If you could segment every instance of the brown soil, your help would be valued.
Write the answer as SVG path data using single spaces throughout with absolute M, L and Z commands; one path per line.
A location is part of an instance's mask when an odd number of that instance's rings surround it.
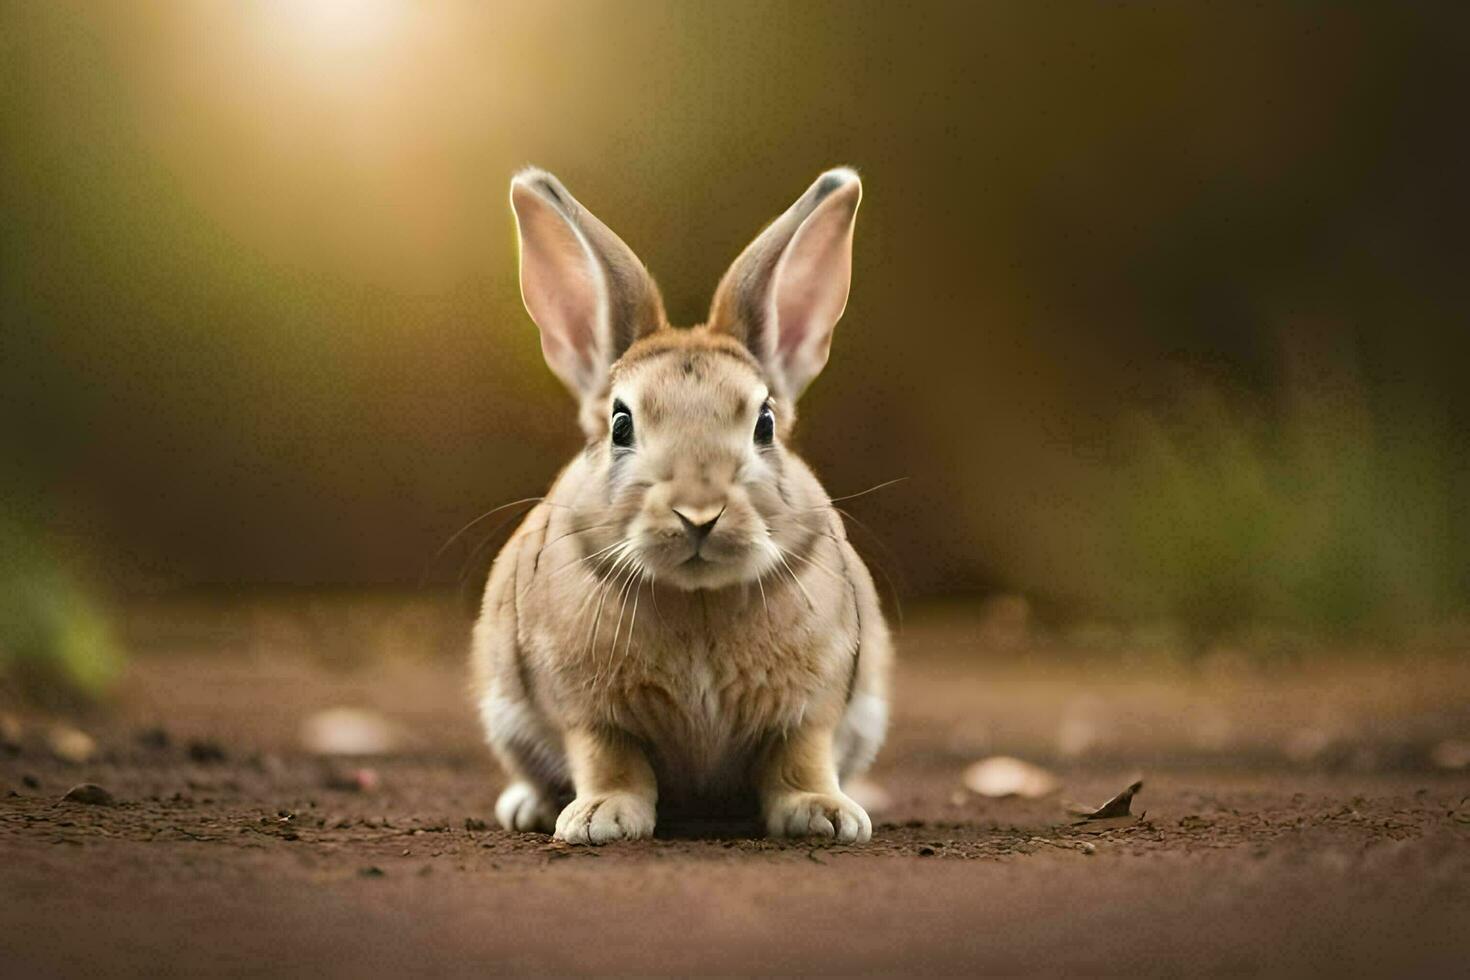
M 1462 968 L 1470 953 L 1470 772 L 1433 762 L 1434 746 L 1470 735 L 1470 671 L 1463 659 L 1259 669 L 1225 656 L 1188 670 L 1170 663 L 1100 663 L 1008 643 L 964 619 L 910 616 L 892 739 L 872 777 L 890 797 L 867 847 L 764 841 L 741 825 L 666 825 L 656 841 L 585 849 L 485 828 L 500 780 L 478 737 L 457 656 L 464 626 L 436 603 L 341 601 L 140 607 L 127 621 L 139 657 L 115 703 L 75 719 L 101 747 L 92 762 L 65 764 L 45 749 L 45 717 L 24 712 L 21 744 L 0 752 L 0 969 L 4 975 L 325 973 L 334 975 L 507 972 L 838 973 L 987 972 L 1435 972 Z M 313 711 L 343 703 L 381 711 L 408 732 L 404 751 L 352 765 L 315 758 L 297 747 L 300 723 Z M 1053 767 L 1065 789 L 1044 800 L 986 799 L 962 791 L 959 776 L 970 760 L 1001 751 Z M 1100 803 L 1138 774 L 1146 779 L 1130 826 L 1072 826 L 1059 799 Z M 111 806 L 62 801 L 70 787 L 95 782 L 116 797 Z M 366 766 L 378 777 L 376 789 L 352 789 L 351 771 Z

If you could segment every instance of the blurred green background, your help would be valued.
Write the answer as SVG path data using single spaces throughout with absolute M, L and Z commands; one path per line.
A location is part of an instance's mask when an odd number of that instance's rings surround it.
M 491 505 L 538 493 L 579 443 L 571 403 L 546 369 L 518 295 L 506 180 L 524 163 L 549 167 L 642 255 L 662 284 L 675 323 L 698 322 L 727 262 L 826 166 L 852 163 L 865 177 L 853 293 L 827 372 L 804 399 L 800 443 L 835 496 L 903 476 L 908 481 L 851 503 L 857 538 L 912 597 L 1019 593 L 1058 621 L 1160 624 L 1206 638 L 1264 628 L 1314 635 L 1393 636 L 1462 621 L 1470 604 L 1470 393 L 1470 193 L 1465 101 L 1470 88 L 1470 17 L 1464 4 L 411 3 L 407 0 L 106 4 L 4 3 L 0 39 L 0 328 L 6 550 L 0 584 L 57 582 L 50 594 L 121 596 L 207 586 L 409 586 L 453 583 L 473 562 L 462 549 L 429 561 L 445 538 Z

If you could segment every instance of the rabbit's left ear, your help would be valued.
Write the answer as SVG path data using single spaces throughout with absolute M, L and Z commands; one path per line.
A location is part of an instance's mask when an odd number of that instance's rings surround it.
M 709 328 L 739 338 L 761 363 L 780 394 L 794 401 L 824 367 L 828 357 L 833 331 L 846 306 L 849 293 L 855 216 L 863 193 L 857 173 L 841 167 L 824 173 L 797 201 L 746 248 L 722 279 L 712 306 Z

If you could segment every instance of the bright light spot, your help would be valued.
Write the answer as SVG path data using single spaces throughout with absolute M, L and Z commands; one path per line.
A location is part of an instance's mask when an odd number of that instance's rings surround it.
M 319 53 L 350 53 L 377 47 L 390 40 L 404 23 L 412 7 L 406 0 L 267 0 L 259 8 L 273 35 Z

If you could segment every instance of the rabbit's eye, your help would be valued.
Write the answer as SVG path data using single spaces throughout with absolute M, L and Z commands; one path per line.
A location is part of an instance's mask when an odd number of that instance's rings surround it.
M 763 446 L 768 446 L 772 444 L 774 437 L 774 413 L 770 405 L 766 404 L 762 406 L 757 419 L 754 434 L 754 439 L 757 444 Z
M 633 421 L 631 413 L 627 406 L 619 400 L 615 400 L 613 406 L 613 413 L 611 421 L 611 437 L 614 445 L 620 447 L 630 447 L 633 441 L 634 431 Z

